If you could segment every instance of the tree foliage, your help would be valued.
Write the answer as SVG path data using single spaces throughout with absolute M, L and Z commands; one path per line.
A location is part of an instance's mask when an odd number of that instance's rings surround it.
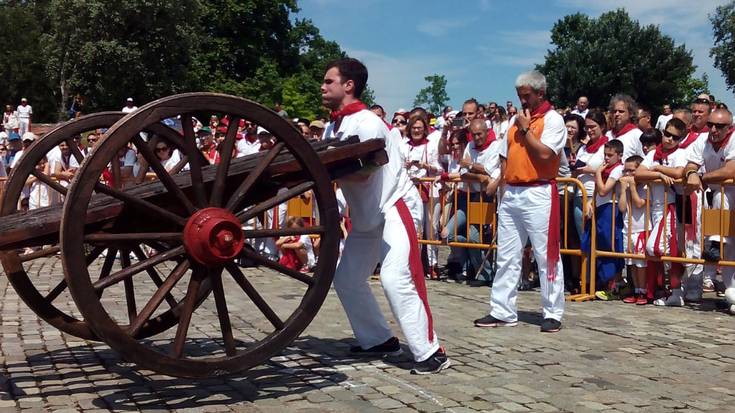
M 208 91 L 228 93 L 249 98 L 271 107 L 278 100 L 292 116 L 313 118 L 324 113 L 319 88 L 327 61 L 347 56 L 336 42 L 325 40 L 311 21 L 292 17 L 298 8 L 296 0 L 130 0 L 115 2 L 100 0 L 30 0 L 19 2 L 0 2 L 0 43 L 10 45 L 0 62 L 0 98 L 8 102 L 18 102 L 21 96 L 26 96 L 34 107 L 34 118 L 39 121 L 60 120 L 76 94 L 86 97 L 84 111 L 119 110 L 126 97 L 132 97 L 140 104 L 174 93 L 189 91 Z
M 735 1 L 730 1 L 728 4 L 717 7 L 714 13 L 709 16 L 711 22 L 713 27 L 714 37 L 714 47 L 710 49 L 710 56 L 714 58 L 714 64 L 723 74 L 728 88 L 735 93 Z
M 446 89 L 447 82 L 444 75 L 433 74 L 424 78 L 429 84 L 428 86 L 421 89 L 417 94 L 414 101 L 414 106 L 424 106 L 428 111 L 436 114 L 441 112 L 446 103 L 449 99 Z
M 676 45 L 672 38 L 664 34 L 654 25 L 642 26 L 639 22 L 632 20 L 623 9 L 603 13 L 598 19 L 579 13 L 569 15 L 556 22 L 552 29 L 551 40 L 555 47 L 546 54 L 544 63 L 536 68 L 547 76 L 549 98 L 558 106 L 573 105 L 580 95 L 587 95 L 592 107 L 606 107 L 612 94 L 625 93 L 652 107 L 660 107 L 666 103 L 676 104 L 689 98 L 695 88 L 708 87 L 692 77 L 695 70 L 692 54 L 684 45 Z

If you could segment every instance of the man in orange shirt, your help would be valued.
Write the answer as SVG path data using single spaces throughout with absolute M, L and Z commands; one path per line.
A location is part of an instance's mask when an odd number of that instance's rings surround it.
M 501 165 L 505 189 L 498 209 L 497 270 L 491 295 L 491 314 L 474 321 L 476 327 L 517 326 L 517 286 L 521 272 L 522 250 L 530 238 L 538 267 L 542 298 L 544 320 L 541 327 L 541 332 L 556 332 L 560 330 L 564 306 L 563 281 L 563 270 L 559 250 L 559 198 L 555 180 L 567 137 L 564 120 L 552 107 L 546 99 L 546 79 L 540 72 L 533 71 L 520 74 L 515 83 L 517 93 L 522 105 L 522 111 L 512 118 L 505 145 L 501 149 Z

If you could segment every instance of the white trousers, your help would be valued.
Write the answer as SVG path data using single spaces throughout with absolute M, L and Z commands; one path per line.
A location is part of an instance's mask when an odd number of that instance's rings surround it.
M 499 320 L 510 322 L 517 322 L 517 287 L 521 272 L 522 253 L 526 242 L 530 239 L 536 261 L 538 266 L 543 310 L 543 317 L 561 320 L 564 310 L 564 275 L 562 262 L 560 258 L 556 268 L 556 275 L 553 281 L 549 281 L 547 274 L 547 249 L 551 196 L 558 197 L 557 193 L 552 194 L 551 185 L 524 187 L 508 185 L 498 208 L 497 269 L 491 293 L 491 316 Z
M 416 361 L 424 361 L 439 349 L 439 342 L 436 334 L 432 329 L 433 339 L 429 338 L 429 317 L 412 278 L 409 266 L 409 254 L 411 246 L 408 234 L 400 217 L 396 206 L 391 206 L 384 216 L 384 225 L 373 230 L 365 232 L 352 231 L 347 238 L 342 256 L 338 264 L 334 280 L 334 286 L 344 308 L 357 340 L 361 347 L 366 349 L 384 342 L 393 336 L 375 297 L 368 283 L 368 279 L 378 262 L 382 262 L 380 276 L 382 286 L 394 316 Z M 415 228 L 419 229 L 423 215 L 423 206 L 416 190 L 416 196 L 405 196 L 404 200 L 411 214 Z

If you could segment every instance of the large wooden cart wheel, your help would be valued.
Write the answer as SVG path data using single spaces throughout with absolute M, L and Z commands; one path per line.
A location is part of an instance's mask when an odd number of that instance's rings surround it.
M 308 325 L 317 313 L 330 287 L 338 258 L 339 224 L 336 200 L 328 172 L 313 149 L 293 126 L 265 107 L 242 98 L 212 93 L 190 93 L 164 98 L 141 107 L 111 128 L 73 180 L 65 203 L 61 231 L 61 241 L 64 270 L 70 291 L 81 313 L 99 337 L 128 360 L 155 371 L 174 376 L 193 377 L 215 376 L 241 371 L 262 363 L 291 343 Z M 243 246 L 246 240 L 300 235 L 315 234 L 321 236 L 320 254 L 313 276 L 289 269 Z M 116 198 L 118 206 L 99 208 L 100 203 L 108 202 L 103 194 L 95 194 L 95 184 L 109 163 L 130 143 L 144 156 L 159 180 L 126 188 L 124 192 L 106 194 Z M 100 246 L 132 240 L 148 239 L 163 243 L 156 254 L 129 267 L 98 280 L 92 277 L 85 263 L 85 242 L 94 241 Z M 190 160 L 190 172 L 171 177 L 137 133 L 164 119 L 180 117 L 183 130 L 183 147 Z M 312 190 L 321 221 L 316 225 L 298 229 L 242 229 L 244 224 L 273 208 Z M 212 114 L 227 115 L 230 121 L 222 146 L 220 164 L 204 166 L 195 155 L 198 150 L 191 120 L 194 115 L 202 119 Z M 178 318 L 178 328 L 152 340 L 141 340 L 136 336 L 140 327 L 153 318 L 165 297 L 177 288 L 186 291 L 185 303 Z M 240 119 L 250 121 L 272 132 L 276 139 L 273 147 L 257 154 L 235 159 L 232 155 Z M 236 262 L 237 257 L 245 257 L 276 272 L 267 278 L 269 283 L 283 283 L 283 290 L 291 292 L 288 303 L 270 304 L 258 290 L 258 281 L 243 274 Z M 176 259 L 179 263 L 164 277 L 162 286 L 152 291 L 140 291 L 136 284 L 142 272 L 164 259 Z M 140 306 L 127 314 L 114 303 L 99 299 L 99 293 L 122 282 L 131 290 Z M 195 306 L 198 292 L 206 281 L 211 282 L 214 300 Z M 217 339 L 212 339 L 211 323 L 197 326 L 208 311 L 217 322 Z
M 13 248 L 0 252 L 0 259 L 10 282 L 18 295 L 38 316 L 63 332 L 88 340 L 98 339 L 87 323 L 68 313 L 54 303 L 62 300 L 67 286 L 66 280 L 61 277 L 56 280 L 45 277 L 31 277 L 27 270 L 37 260 L 58 254 L 58 226 L 56 231 L 50 231 L 52 235 L 37 237 L 30 236 Z M 66 182 L 55 179 L 37 168 L 40 161 L 62 154 L 58 146 L 65 143 L 77 165 L 83 164 L 84 156 L 74 140 L 80 134 L 108 128 L 126 115 L 121 112 L 102 112 L 81 117 L 58 126 L 28 147 L 9 177 L 0 208 L 0 218 L 21 213 L 18 208 L 29 178 L 33 177 L 46 185 L 52 204 L 48 208 L 61 208 L 68 191 Z M 118 249 L 111 245 L 99 246 L 86 245 L 85 263 L 91 265 L 97 260 L 104 260 L 99 272 L 99 277 L 107 277 L 114 267 Z M 174 313 L 170 312 L 148 323 L 139 332 L 137 337 L 146 337 L 159 333 L 176 324 Z M 179 145 L 181 140 L 179 133 L 161 124 L 154 124 L 148 129 L 173 145 Z M 154 283 L 160 282 L 160 277 L 153 268 L 148 274 Z M 140 253 L 139 245 L 130 247 L 133 254 Z M 176 308 L 176 301 L 171 299 L 172 308 Z M 27 247 L 35 251 L 25 253 Z

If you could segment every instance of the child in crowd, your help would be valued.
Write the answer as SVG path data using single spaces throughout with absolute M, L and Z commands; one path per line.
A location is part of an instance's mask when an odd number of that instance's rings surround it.
M 656 147 L 655 151 L 648 153 L 636 172 L 635 176 L 636 182 L 660 180 L 664 183 L 656 183 L 651 185 L 651 199 L 650 203 L 651 221 L 654 225 L 646 246 L 647 254 L 653 256 L 679 256 L 680 245 L 678 234 L 676 203 L 676 193 L 673 186 L 674 180 L 682 177 L 683 168 L 687 165 L 686 151 L 678 146 L 679 141 L 687 135 L 685 122 L 675 118 L 668 121 L 664 130 L 661 144 Z M 668 270 L 671 289 L 671 294 L 668 298 L 655 300 L 653 305 L 679 306 L 683 305 L 683 296 L 681 288 L 681 278 L 683 271 L 683 266 L 679 263 L 666 263 L 665 266 Z M 663 287 L 663 269 L 661 263 L 650 262 L 650 266 L 657 271 L 648 271 L 647 282 L 647 298 L 652 299 L 656 287 Z
M 650 152 L 655 150 L 656 146 L 660 145 L 662 138 L 661 132 L 657 129 L 649 129 L 651 130 L 644 131 L 639 138 L 643 150 L 644 156 Z
M 26 182 L 29 189 L 28 205 L 28 209 L 32 210 L 45 207 L 50 206 L 50 192 L 48 186 L 33 176 L 30 176 Z M 36 170 L 40 173 L 49 175 L 48 162 L 45 156 L 36 164 Z
M 618 181 L 623 175 L 623 166 L 621 160 L 624 148 L 622 142 L 618 140 L 611 140 L 604 144 L 604 163 L 595 170 L 595 198 L 596 206 L 595 211 L 597 248 L 601 250 L 622 252 L 622 237 L 623 219 L 619 210 L 615 208 L 612 196 Z M 619 279 L 624 263 L 622 259 L 597 257 L 597 278 L 600 282 L 599 286 L 608 289 L 595 292 L 597 298 L 608 301 L 616 298 L 618 286 L 615 280 Z M 590 239 L 589 233 L 585 238 Z
M 316 263 L 312 242 L 308 234 L 287 236 L 280 237 L 276 242 L 276 245 L 281 254 L 279 263 L 289 268 L 306 272 L 311 270 Z M 290 216 L 286 221 L 286 228 L 293 229 L 304 228 L 305 224 L 302 218 Z
M 645 255 L 646 234 L 650 226 L 646 216 L 646 209 L 647 185 L 636 184 L 634 174 L 643 160 L 641 156 L 635 155 L 627 158 L 624 164 L 623 177 L 619 179 L 620 185 L 618 207 L 623 216 L 623 244 L 625 253 Z M 634 290 L 634 294 L 622 299 L 626 303 L 644 305 L 648 303 L 646 285 L 646 260 L 625 258 L 626 264 L 631 271 Z

